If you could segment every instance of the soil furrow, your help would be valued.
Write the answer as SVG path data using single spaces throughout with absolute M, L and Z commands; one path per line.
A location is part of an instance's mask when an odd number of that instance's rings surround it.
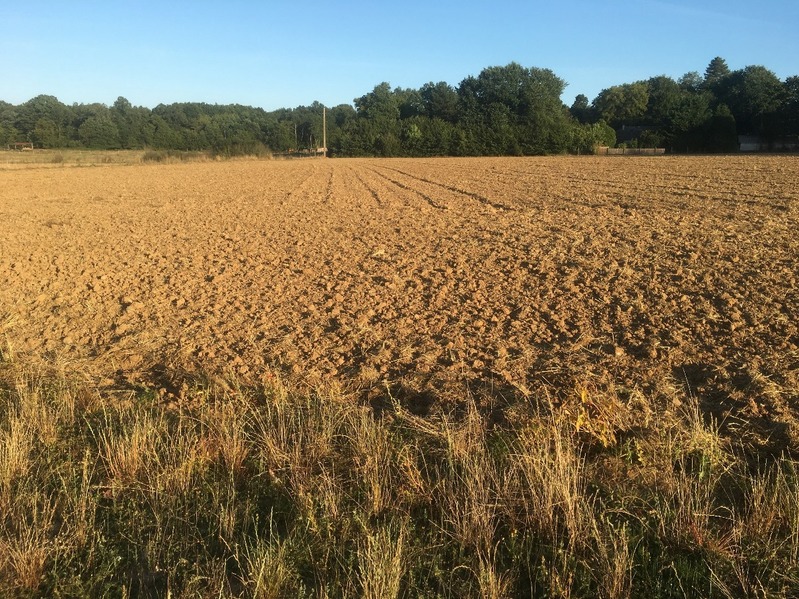
M 371 171 L 380 177 L 384 178 L 385 180 L 402 189 L 410 192 L 422 198 L 427 204 L 436 209 L 441 210 L 447 210 L 447 207 L 438 203 L 434 199 L 420 191 L 388 176 L 376 169 L 372 168 Z
M 360 174 L 356 171 L 354 171 L 355 177 L 363 187 L 369 194 L 379 206 L 383 203 L 380 198 L 379 194 L 376 189 L 368 184 Z
M 462 189 L 454 185 L 449 184 L 415 175 L 399 169 L 393 168 L 391 170 L 409 177 L 418 181 L 425 182 L 462 195 L 478 201 L 480 203 L 491 207 L 498 210 L 513 210 L 513 208 L 505 204 L 492 201 L 489 198 L 478 193 Z

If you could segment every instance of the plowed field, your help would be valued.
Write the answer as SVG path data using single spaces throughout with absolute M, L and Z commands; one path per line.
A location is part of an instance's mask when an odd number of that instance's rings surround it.
M 0 171 L 0 311 L 7 345 L 20 355 L 61 356 L 116 384 L 146 381 L 171 386 L 170 371 L 199 369 L 256 380 L 277 370 L 311 383 L 334 379 L 363 398 L 410 391 L 429 403 L 463 395 L 464 385 L 477 396 L 495 398 L 542 393 L 557 397 L 585 387 L 639 390 L 651 397 L 667 397 L 675 386 L 717 405 L 719 413 L 790 421 L 799 395 L 799 160 L 794 157 L 557 158 L 517 159 L 339 160 L 221 162 L 169 165 L 33 168 Z

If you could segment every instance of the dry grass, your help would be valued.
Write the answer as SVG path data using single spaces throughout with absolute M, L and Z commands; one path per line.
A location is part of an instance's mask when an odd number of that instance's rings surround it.
M 45 149 L 38 149 L 31 152 L 0 151 L 0 168 L 50 167 L 69 166 L 123 165 L 140 163 L 142 160 L 143 150 L 102 150 L 60 149 L 49 150 Z
M 613 389 L 591 389 L 590 406 L 581 392 L 571 404 L 527 401 L 508 406 L 501 426 L 467 396 L 457 412 L 415 416 L 396 402 L 379 416 L 330 390 L 298 394 L 276 379 L 259 387 L 195 383 L 179 405 L 162 405 L 156 392 L 142 388 L 127 401 L 95 389 L 80 379 L 15 360 L 0 366 L 0 595 L 10 597 L 54 596 L 225 597 L 551 597 L 791 596 L 799 592 L 799 483 L 794 462 L 787 457 L 766 460 L 724 436 L 718 423 L 705 417 L 696 398 L 683 396 L 682 406 L 649 411 L 645 426 L 629 429 L 629 407 Z M 580 417 L 580 409 L 590 410 L 591 430 Z M 616 404 L 622 416 L 607 411 Z
M 161 163 L 200 162 L 219 159 L 219 156 L 203 151 L 151 150 L 96 150 L 74 149 L 38 149 L 24 152 L 0 150 L 0 169 L 49 168 L 85 166 L 130 165 L 145 163 Z M 264 150 L 252 156 L 234 157 L 238 159 L 256 159 L 271 158 L 271 154 Z
M 257 148 L 250 154 L 231 156 L 216 154 L 206 151 L 158 150 L 86 150 L 65 148 L 49 150 L 39 149 L 29 152 L 20 152 L 8 150 L 0 150 L 0 170 L 12 170 L 28 168 L 60 168 L 58 167 L 128 165 L 151 163 L 173 164 L 183 162 L 203 162 L 211 160 L 253 160 L 272 159 L 272 154 L 265 148 Z

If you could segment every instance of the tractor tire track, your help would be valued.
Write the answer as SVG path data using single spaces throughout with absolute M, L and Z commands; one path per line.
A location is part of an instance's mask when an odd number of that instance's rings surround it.
M 353 170 L 354 175 L 356 179 L 361 185 L 369 194 L 374 201 L 378 206 L 382 206 L 383 204 L 379 194 L 376 189 L 369 185 L 363 178 L 357 170 Z
M 438 210 L 448 210 L 448 207 L 440 204 L 431 197 L 425 194 L 417 189 L 407 185 L 395 179 L 394 179 L 374 168 L 370 168 L 371 172 L 391 183 L 397 187 L 417 195 L 425 201 L 430 206 Z
M 402 174 L 412 179 L 437 186 L 447 190 L 470 198 L 484 205 L 496 209 L 494 210 L 510 211 L 515 209 L 511 206 L 498 202 L 493 201 L 487 197 L 475 192 L 465 190 L 456 186 L 413 174 L 399 169 L 384 167 L 395 172 Z

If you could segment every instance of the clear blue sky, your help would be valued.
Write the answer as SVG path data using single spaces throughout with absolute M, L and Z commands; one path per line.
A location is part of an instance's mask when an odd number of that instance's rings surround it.
M 395 87 L 419 87 L 429 81 L 446 81 L 455 87 L 467 75 L 476 75 L 484 68 L 516 61 L 526 67 L 550 68 L 569 84 L 562 98 L 569 105 L 580 92 L 593 99 L 602 88 L 663 74 L 677 78 L 689 71 L 703 71 L 713 57 L 722 56 L 733 70 L 749 65 L 764 65 L 782 79 L 799 73 L 799 0 L 563 0 L 531 1 L 409 0 L 404 2 L 356 1 L 171 1 L 167 0 L 41 1 L 0 0 L 0 99 L 17 105 L 39 94 L 53 95 L 66 104 L 100 102 L 111 105 L 119 95 L 142 107 L 181 101 L 246 104 L 271 110 L 319 101 L 330 106 L 351 102 L 385 80 Z

